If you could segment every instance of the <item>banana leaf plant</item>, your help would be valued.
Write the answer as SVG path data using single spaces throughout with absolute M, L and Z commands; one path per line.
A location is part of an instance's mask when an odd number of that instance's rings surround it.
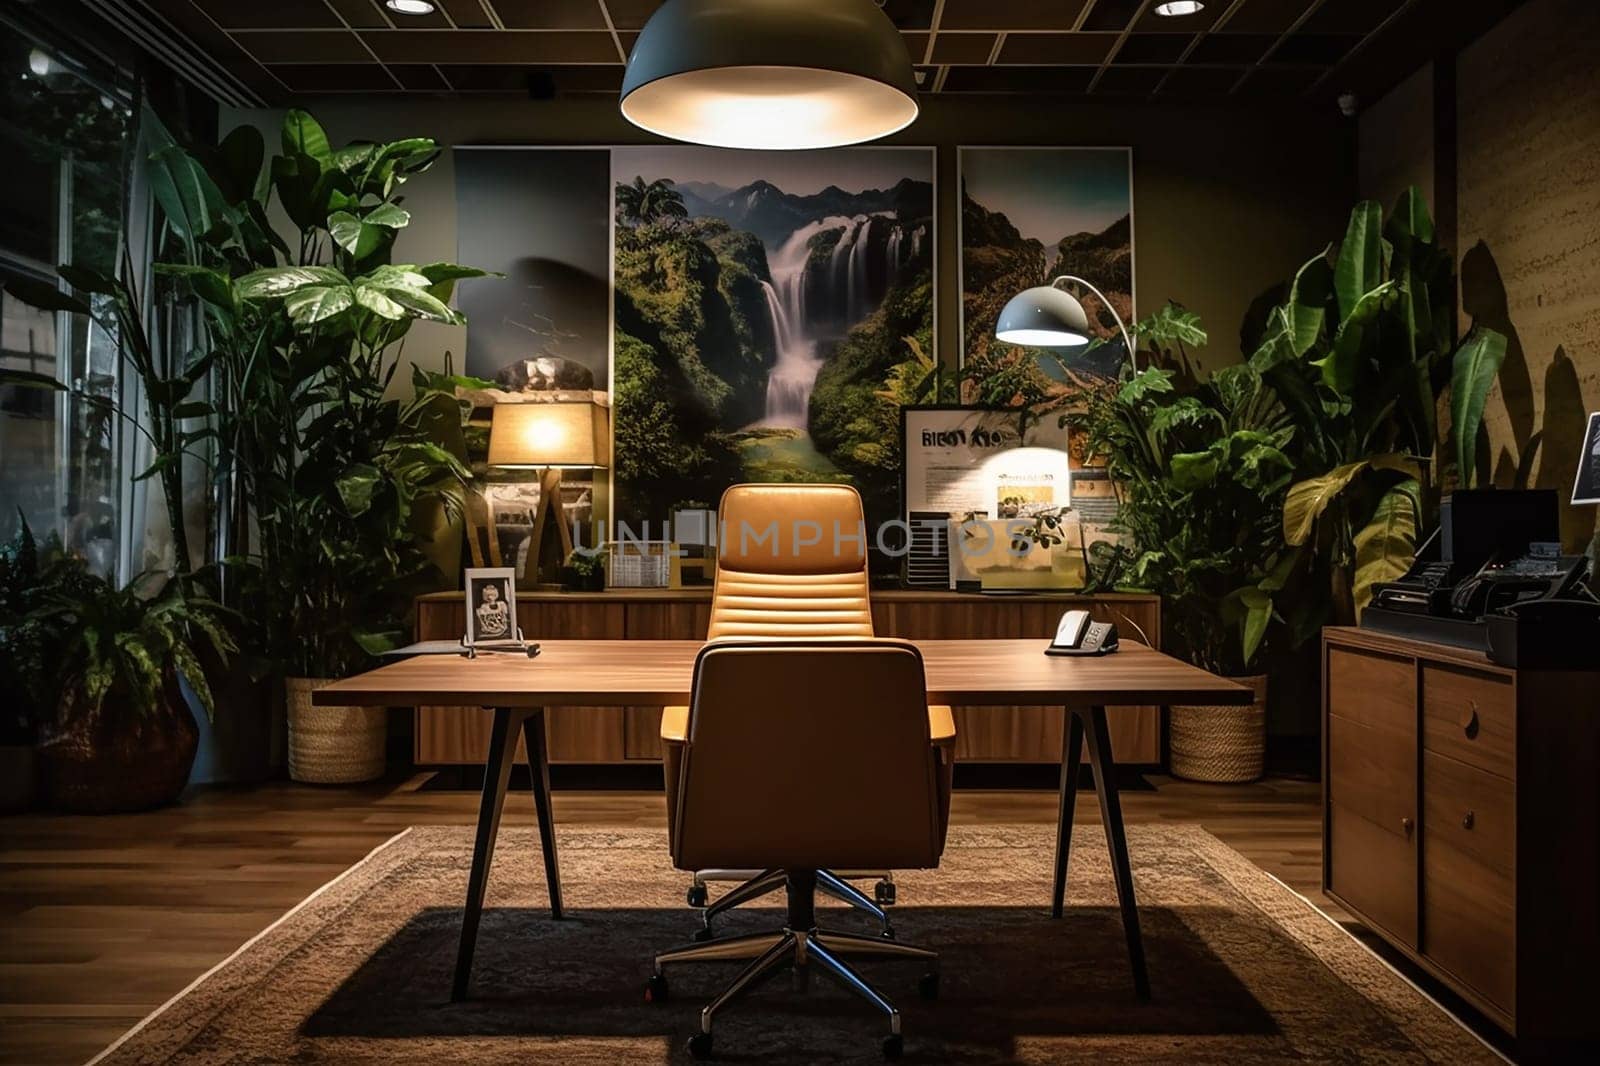
M 1299 479 L 1287 492 L 1282 509 L 1282 533 L 1289 546 L 1305 547 L 1313 584 L 1328 592 L 1303 598 L 1290 622 L 1297 639 L 1308 637 L 1327 621 L 1352 622 L 1369 601 L 1374 584 L 1401 576 L 1414 558 L 1418 532 L 1432 523 L 1444 468 L 1465 488 L 1478 481 L 1476 454 L 1486 397 L 1505 358 L 1506 338 L 1487 327 L 1474 326 L 1459 346 L 1454 343 L 1453 258 L 1440 245 L 1423 196 L 1415 187 L 1404 193 L 1386 220 L 1378 203 L 1366 200 L 1353 209 L 1343 240 L 1304 264 L 1294 277 L 1283 303 L 1274 308 L 1248 362 L 1280 396 L 1298 430 L 1295 458 Z M 1449 399 L 1448 431 L 1441 431 L 1437 413 L 1443 396 Z
M 419 543 L 418 514 L 438 504 L 457 512 L 469 471 L 457 453 L 439 443 L 433 430 L 458 416 L 455 397 L 427 375 L 415 374 L 410 399 L 393 394 L 402 343 L 415 320 L 460 324 L 464 319 L 449 306 L 456 281 L 486 273 L 450 263 L 406 264 L 391 261 L 396 237 L 412 220 L 400 194 L 406 181 L 430 167 L 441 150 L 427 137 L 333 147 L 321 126 L 303 110 L 285 114 L 275 155 L 255 127 L 237 127 L 212 150 L 188 151 L 153 123 L 149 177 L 164 220 L 157 269 L 171 298 L 201 315 L 207 356 L 215 369 L 214 399 L 193 413 L 207 417 L 202 432 L 216 447 L 215 472 L 225 505 L 219 519 L 224 602 L 251 605 L 262 649 L 294 673 L 334 677 L 358 667 L 366 654 L 395 642 L 409 596 L 426 581 L 428 558 Z M 292 226 L 281 234 L 272 223 L 275 206 Z
M 1080 395 L 1080 409 L 1066 418 L 1083 432 L 1090 458 L 1102 458 L 1121 495 L 1113 527 L 1123 538 L 1119 546 L 1099 545 L 1091 571 L 1097 585 L 1160 590 L 1163 597 L 1163 618 L 1180 653 L 1207 669 L 1236 676 L 1250 671 L 1278 614 L 1273 603 L 1293 566 L 1294 554 L 1284 543 L 1278 514 L 1294 468 L 1289 452 L 1296 431 L 1286 410 L 1256 370 L 1246 365 L 1227 366 L 1200 383 L 1168 365 L 1174 353 L 1205 344 L 1206 336 L 1193 314 L 1171 306 L 1136 327 L 1136 342 L 1149 348 L 1146 368 L 1110 386 Z

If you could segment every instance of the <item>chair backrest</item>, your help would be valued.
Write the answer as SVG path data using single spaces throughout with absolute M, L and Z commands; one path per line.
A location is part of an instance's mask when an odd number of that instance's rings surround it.
M 719 507 L 718 555 L 708 638 L 872 637 L 873 631 L 869 594 L 864 511 L 859 493 L 851 486 L 823 484 L 744 484 L 728 488 Z
M 678 868 L 926 868 L 936 865 L 945 844 L 936 748 L 931 744 L 922 659 L 913 643 L 883 640 L 721 641 L 707 644 L 698 655 L 674 819 L 673 858 Z

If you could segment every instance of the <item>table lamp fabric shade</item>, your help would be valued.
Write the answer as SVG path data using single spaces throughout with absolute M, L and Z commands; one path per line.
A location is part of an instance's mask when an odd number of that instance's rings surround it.
M 621 113 L 636 126 L 677 140 L 716 146 L 759 149 L 810 149 L 852 144 L 885 136 L 910 124 L 918 115 L 915 74 L 902 37 L 886 14 L 869 0 L 668 0 L 647 22 L 628 61 L 621 98 Z
M 605 468 L 610 466 L 610 438 L 605 408 L 593 402 L 567 402 L 563 403 L 499 403 L 493 409 L 487 461 L 490 467 L 532 468 Z

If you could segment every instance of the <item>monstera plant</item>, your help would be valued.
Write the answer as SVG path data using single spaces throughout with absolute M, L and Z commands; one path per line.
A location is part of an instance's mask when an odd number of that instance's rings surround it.
M 1373 585 L 1400 576 L 1414 559 L 1417 532 L 1433 518 L 1444 473 L 1453 468 L 1457 483 L 1470 488 L 1478 480 L 1475 454 L 1486 398 L 1505 356 L 1506 338 L 1491 329 L 1475 325 L 1458 346 L 1454 342 L 1453 258 L 1440 244 L 1420 190 L 1411 188 L 1385 220 L 1380 204 L 1367 200 L 1353 209 L 1343 240 L 1302 265 L 1289 287 L 1286 300 L 1272 310 L 1248 364 L 1277 392 L 1297 428 L 1295 455 L 1298 481 L 1288 489 L 1282 512 L 1283 536 L 1289 545 L 1306 547 L 1314 578 L 1329 594 L 1303 598 L 1290 621 L 1298 637 L 1308 636 L 1329 619 L 1351 622 L 1370 598 Z M 1440 427 L 1440 399 L 1448 395 L 1448 423 Z

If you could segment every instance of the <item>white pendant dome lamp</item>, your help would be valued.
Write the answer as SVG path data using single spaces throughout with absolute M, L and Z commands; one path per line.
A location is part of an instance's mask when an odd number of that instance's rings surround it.
M 834 147 L 877 139 L 907 127 L 918 115 L 914 70 L 899 31 L 872 0 L 668 0 L 644 26 L 628 61 L 620 102 L 622 114 L 637 127 L 675 140 L 721 147 L 783 150 Z

